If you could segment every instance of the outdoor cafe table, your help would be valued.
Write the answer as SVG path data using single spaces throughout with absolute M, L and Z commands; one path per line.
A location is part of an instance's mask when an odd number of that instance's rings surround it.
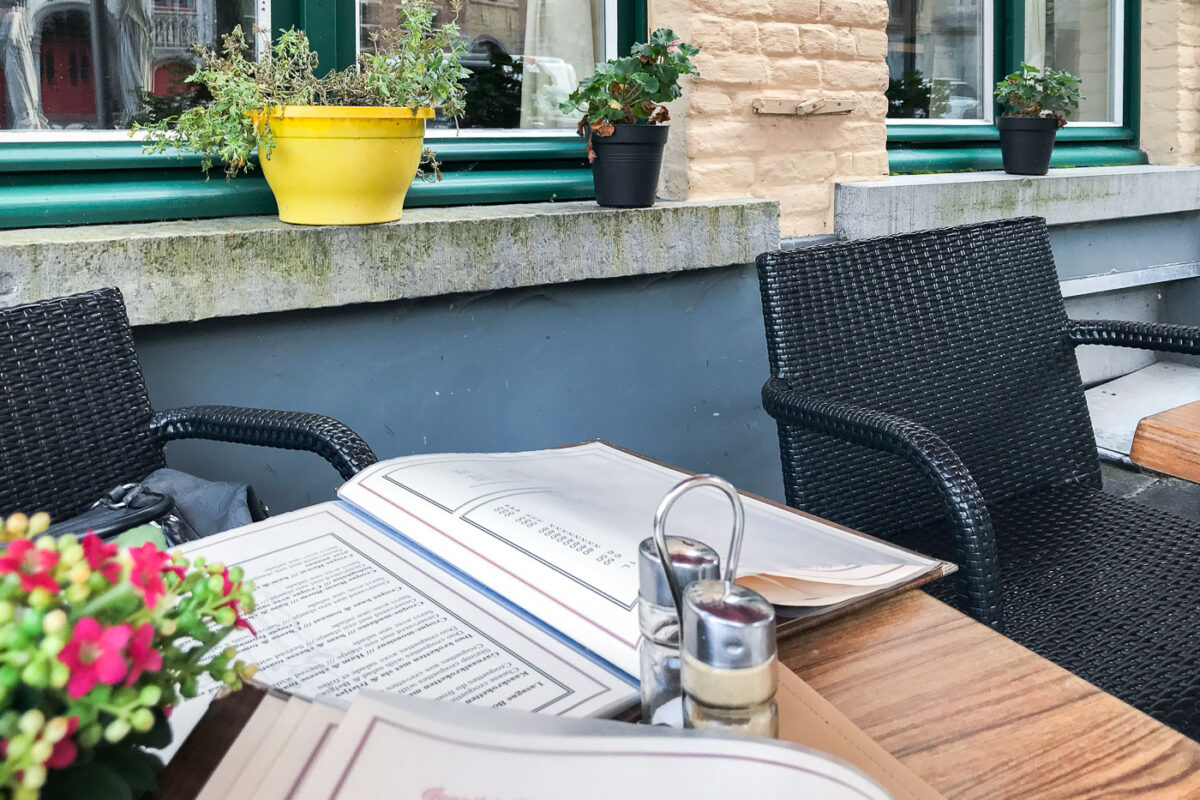
M 780 658 L 852 721 L 949 800 L 1091 800 L 1101 798 L 1200 798 L 1200 745 L 920 591 L 912 591 L 783 640 Z M 258 701 L 244 690 L 215 705 L 203 747 L 185 747 L 165 771 L 154 800 L 192 800 Z
M 949 799 L 1121 798 L 1200 798 L 1200 745 L 922 592 L 912 591 L 784 641 L 781 645 L 781 659 L 882 746 Z

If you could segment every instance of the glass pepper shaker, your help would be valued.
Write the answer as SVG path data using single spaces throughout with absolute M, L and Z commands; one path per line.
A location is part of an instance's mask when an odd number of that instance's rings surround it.
M 685 728 L 729 731 L 775 738 L 778 733 L 775 615 L 773 607 L 758 593 L 729 581 L 706 580 L 692 583 L 683 591 L 681 681 L 683 687 Z
M 677 609 L 655 540 L 648 538 L 640 543 L 638 558 L 639 584 L 639 623 L 642 638 L 639 647 L 640 665 L 642 722 L 648 724 L 664 724 L 674 727 L 683 727 L 682 692 L 680 682 L 680 623 Z M 667 537 L 666 541 L 669 558 L 675 576 L 685 586 L 697 580 L 711 580 L 719 577 L 719 558 L 714 550 L 702 543 L 685 537 Z
M 744 512 L 738 491 L 724 479 L 710 475 L 699 475 L 681 482 L 665 496 L 656 513 L 654 535 L 662 563 L 669 563 L 665 522 L 670 508 L 684 493 L 707 485 L 723 492 L 733 507 L 733 532 L 723 580 L 700 580 L 684 585 L 675 571 L 668 568 L 665 573 L 674 603 L 679 610 L 681 643 L 680 678 L 683 692 L 684 727 L 728 731 L 774 737 L 778 733 L 775 614 L 773 606 L 757 593 L 734 583 L 744 530 Z

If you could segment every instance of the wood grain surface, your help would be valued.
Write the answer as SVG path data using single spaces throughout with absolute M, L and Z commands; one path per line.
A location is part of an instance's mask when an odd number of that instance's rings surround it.
M 780 658 L 857 725 L 950 800 L 1137 798 L 1200 799 L 1200 745 L 920 591 L 914 591 L 782 642 Z
M 1195 482 L 1200 482 L 1200 400 L 1144 418 L 1138 423 L 1130 453 L 1130 459 L 1138 464 L 1154 470 L 1183 478 Z
M 913 591 L 814 629 L 785 638 L 780 644 L 780 658 L 856 725 L 949 800 L 1025 800 L 1121 798 L 1176 800 L 1200 799 L 1200 745 L 925 594 Z M 163 774 L 154 800 L 192 800 L 261 699 L 262 689 L 248 688 L 216 703 Z

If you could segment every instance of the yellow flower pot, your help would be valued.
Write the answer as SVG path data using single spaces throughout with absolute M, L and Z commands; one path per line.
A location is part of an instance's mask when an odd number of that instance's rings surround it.
M 269 155 L 260 148 L 259 159 L 263 173 L 276 198 L 280 220 L 289 223 L 311 225 L 357 225 L 400 220 L 404 199 L 418 169 L 423 148 L 425 120 L 434 116 L 433 108 L 342 107 L 338 106 L 286 106 L 274 109 L 268 119 L 277 145 Z M 254 114 L 255 124 L 262 124 L 263 114 Z

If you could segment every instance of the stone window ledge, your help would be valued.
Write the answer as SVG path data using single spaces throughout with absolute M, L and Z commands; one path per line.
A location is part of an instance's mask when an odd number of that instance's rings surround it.
M 1144 166 L 1053 169 L 1047 176 L 1014 176 L 999 172 L 959 173 L 895 176 L 885 180 L 837 184 L 835 195 L 835 231 L 840 237 L 853 239 L 921 230 L 1017 216 L 1033 215 L 1045 217 L 1050 225 L 1056 225 L 1195 211 L 1200 209 L 1200 167 Z
M 602 209 L 592 202 L 577 202 L 411 209 L 399 222 L 367 226 L 298 227 L 262 217 L 0 231 L 0 305 L 12 305 L 113 285 L 123 290 L 132 324 L 144 325 L 561 283 L 591 279 L 667 273 L 750 262 L 760 253 L 780 246 L 779 209 L 775 201 L 731 200 L 703 202 L 662 202 L 649 209 Z

